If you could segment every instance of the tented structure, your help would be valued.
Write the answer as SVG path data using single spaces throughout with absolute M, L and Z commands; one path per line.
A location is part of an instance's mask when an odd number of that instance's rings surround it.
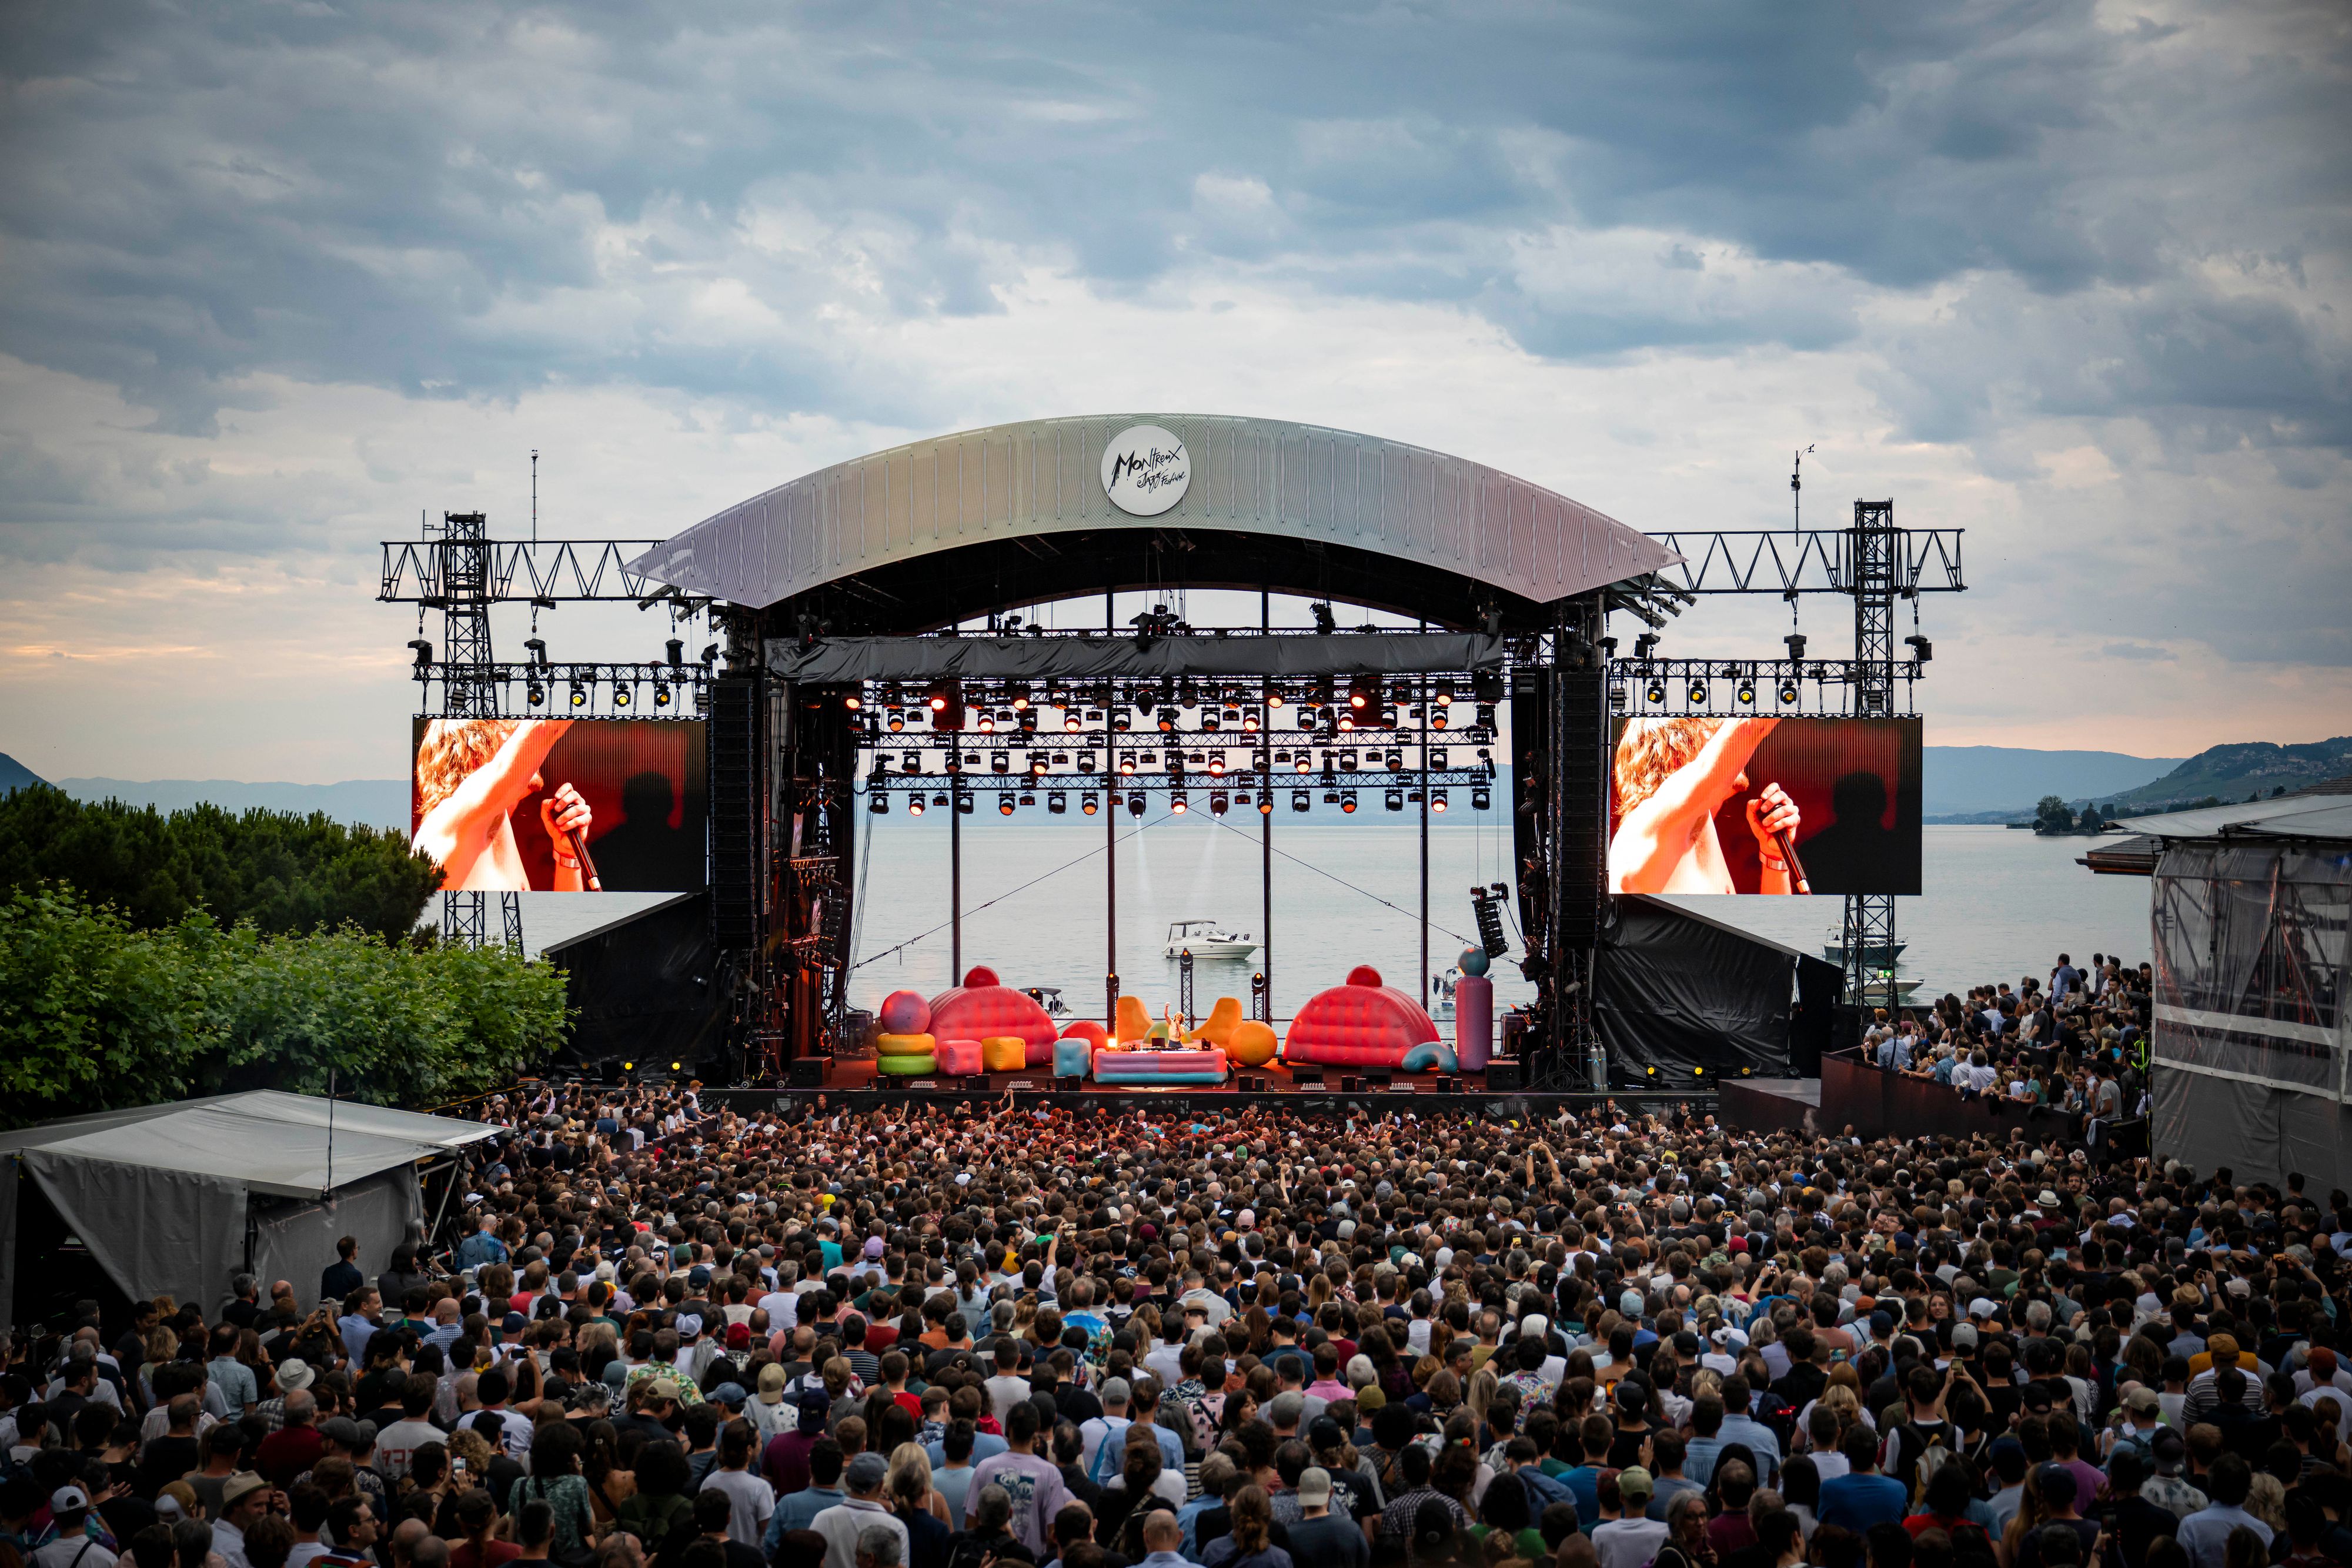
M 1622 1086 L 1706 1085 L 1709 1080 L 1816 1071 L 1822 1041 L 1792 1030 L 1791 997 L 1803 997 L 1812 1020 L 1825 1027 L 1843 980 L 1836 965 L 1647 894 L 1618 898 L 1615 925 L 1596 956 L 1591 1019 Z
M 340 1236 L 355 1236 L 372 1273 L 423 1219 L 420 1166 L 497 1134 L 487 1124 L 346 1102 L 263 1091 L 92 1114 L 0 1135 L 0 1312 L 13 1320 L 37 1315 L 32 1275 L 55 1261 L 59 1231 L 79 1240 L 99 1270 L 131 1300 L 165 1294 L 214 1310 L 237 1271 L 289 1279 L 306 1307 Z
M 2352 795 L 2340 781 L 2297 796 L 2138 819 L 2123 825 L 2158 840 L 2152 918 L 2156 971 L 2152 1022 L 2153 1152 L 2207 1172 L 2227 1166 L 2236 1180 L 2276 1182 L 2300 1171 L 2313 1191 L 2352 1186 L 2352 1040 L 2347 1039 L 2343 993 L 2352 971 Z

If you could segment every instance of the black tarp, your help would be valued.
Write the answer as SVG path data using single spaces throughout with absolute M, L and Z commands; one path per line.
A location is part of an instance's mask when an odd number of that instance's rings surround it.
M 825 638 L 807 645 L 777 639 L 767 645 L 770 673 L 792 681 L 823 685 L 868 680 L 926 680 L 944 677 L 1052 679 L 1350 675 L 1356 674 L 1441 674 L 1501 667 L 1507 654 L 1504 638 L 1478 633 L 1336 632 L 1139 637 L 1134 634 L 1023 637 L 1018 635 Z
M 558 1057 L 569 1064 L 593 1066 L 608 1062 L 695 1063 L 717 1060 L 723 1051 L 730 1006 L 730 987 L 711 943 L 709 894 L 687 894 L 545 949 L 545 957 L 565 971 L 568 1005 L 577 1013 L 571 1042 Z
M 1790 1067 L 1790 1001 L 1801 954 L 1644 895 L 1620 896 L 1613 929 L 1596 954 L 1592 1016 L 1619 1083 L 1697 1083 L 1716 1076 L 1786 1076 Z

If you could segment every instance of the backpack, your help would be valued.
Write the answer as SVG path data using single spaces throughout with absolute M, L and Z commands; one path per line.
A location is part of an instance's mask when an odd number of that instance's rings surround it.
M 1895 1428 L 1901 1441 L 1899 1462 L 1901 1471 L 1894 1477 L 1903 1482 L 1915 1507 L 1924 1500 L 1927 1484 L 1934 1474 L 1957 1457 L 1949 1446 L 1953 1427 L 1948 1422 L 1933 1432 L 1907 1420 Z

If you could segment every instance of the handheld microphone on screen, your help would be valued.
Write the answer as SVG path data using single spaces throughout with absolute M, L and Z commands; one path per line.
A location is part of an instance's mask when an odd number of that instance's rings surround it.
M 601 883 L 583 834 L 577 828 L 568 828 L 565 832 L 573 855 L 579 862 L 583 874 L 583 885 L 586 891 L 602 892 Z
M 1793 892 L 1800 894 L 1809 894 L 1811 890 L 1801 861 L 1795 850 L 1793 840 L 1787 829 L 1777 829 L 1774 833 L 1776 845 L 1790 872 Z

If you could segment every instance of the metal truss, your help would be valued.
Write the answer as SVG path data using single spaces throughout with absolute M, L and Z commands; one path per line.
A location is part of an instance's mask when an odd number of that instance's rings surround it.
M 1915 716 L 1911 685 L 1925 676 L 1920 661 L 1871 667 L 1853 660 L 1761 661 L 1652 659 L 1612 661 L 1608 671 L 1610 711 L 1616 716 L 1660 716 L 1738 717 L 1757 715 L 1847 714 L 1851 707 L 1845 689 L 1874 683 L 1886 695 L 1873 716 Z M 1892 683 L 1903 683 L 1898 703 Z
M 648 540 L 486 541 L 481 582 L 491 602 L 530 601 L 545 606 L 562 602 L 634 601 L 647 609 L 656 602 L 673 604 L 682 614 L 698 611 L 710 601 L 706 598 L 685 594 L 626 565 L 663 541 Z M 414 603 L 438 609 L 467 590 L 453 573 L 452 558 L 440 540 L 383 541 L 380 601 Z
M 1066 772 L 1039 774 L 967 770 L 952 773 L 868 772 L 859 783 L 867 793 L 914 793 L 958 789 L 975 796 L 992 792 L 1049 790 L 1107 790 L 1116 793 L 1184 791 L 1246 791 L 1296 789 L 1418 790 L 1425 779 L 1431 789 L 1491 789 L 1497 776 L 1492 768 L 1455 768 L 1422 773 L 1418 768 L 1301 774 L 1229 771 L 1220 777 L 1189 770 L 1179 775 L 1158 770 L 1129 775 Z
M 1960 528 L 1900 529 L 1858 527 L 1854 528 L 1654 532 L 1648 535 L 1685 559 L 1652 576 L 1675 595 L 1777 593 L 1788 598 L 1805 593 L 1855 594 L 1875 576 L 1904 599 L 1924 592 L 1964 592 Z M 1889 507 L 1889 503 L 1857 503 L 1858 507 Z
M 656 663 L 604 663 L 491 664 L 461 670 L 450 664 L 422 666 L 415 673 L 427 697 L 421 716 L 436 716 L 428 697 L 434 681 L 492 695 L 488 713 L 505 711 L 521 716 L 577 717 L 624 717 L 665 720 L 702 717 L 709 674 L 700 664 L 677 665 Z M 446 703 L 440 713 L 456 712 Z

